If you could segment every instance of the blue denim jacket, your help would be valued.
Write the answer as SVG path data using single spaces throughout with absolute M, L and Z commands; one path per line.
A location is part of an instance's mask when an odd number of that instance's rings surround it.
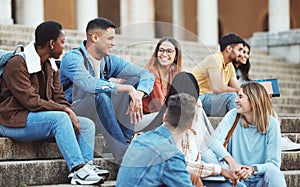
M 148 71 L 115 55 L 111 54 L 103 59 L 106 63 L 107 69 L 106 76 L 100 79 L 95 77 L 94 72 L 90 63 L 87 63 L 87 68 L 85 67 L 84 62 L 84 58 L 81 53 L 78 49 L 73 49 L 65 54 L 62 60 L 60 68 L 61 73 L 60 76 L 61 83 L 63 86 L 68 84 L 71 80 L 73 82 L 73 86 L 72 86 L 65 91 L 67 100 L 71 103 L 77 100 L 84 98 L 87 94 L 105 92 L 116 92 L 116 83 L 110 82 L 109 79 L 112 78 L 118 78 L 125 79 L 135 77 L 139 79 L 137 89 L 143 91 L 148 95 L 152 90 L 154 82 L 154 75 Z M 85 42 L 84 40 L 78 48 L 81 48 L 86 58 L 90 61 L 91 60 L 85 48 Z M 104 67 L 104 63 L 101 64 L 100 73 L 103 77 Z
M 176 143 L 172 135 L 168 129 L 162 126 L 160 126 L 154 130 L 145 133 L 137 137 L 130 145 L 125 154 L 117 176 L 117 181 L 116 185 L 121 187 L 126 186 L 179 186 L 183 187 L 188 186 L 193 186 L 190 180 L 190 175 L 186 169 L 186 164 L 184 156 L 176 147 Z

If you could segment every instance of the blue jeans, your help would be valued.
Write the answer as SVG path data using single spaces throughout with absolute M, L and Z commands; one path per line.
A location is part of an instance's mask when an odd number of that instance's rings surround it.
M 97 128 L 97 132 L 101 132 L 103 134 L 107 144 L 109 148 L 112 152 L 116 162 L 121 163 L 124 154 L 128 147 L 128 142 L 132 135 L 134 125 L 131 129 L 124 126 L 119 123 L 116 117 L 111 98 L 107 93 L 99 93 L 95 94 L 91 94 L 87 97 L 81 100 L 77 101 L 73 103 L 73 108 L 77 115 L 83 116 L 87 117 L 91 119 L 95 122 Z
M 229 181 L 222 182 L 218 181 L 208 181 L 210 182 L 206 181 L 202 181 L 204 185 L 204 186 L 209 187 L 232 187 L 232 183 Z M 246 185 L 240 182 L 239 182 L 237 186 L 240 187 L 247 187 Z
M 70 171 L 76 166 L 93 160 L 94 143 L 95 127 L 94 123 L 90 120 L 86 118 L 78 117 L 80 121 L 81 126 L 81 130 L 77 137 L 75 135 L 72 123 L 67 113 L 59 111 L 42 111 L 40 112 L 30 112 L 27 118 L 26 125 L 25 127 L 16 128 L 12 128 L 0 125 L 0 136 L 8 137 L 15 141 L 22 142 L 30 142 L 44 140 L 51 140 L 55 139 L 56 143 L 64 158 Z
M 252 176 L 248 179 L 244 181 L 240 181 L 238 186 L 257 187 L 286 187 L 286 184 L 284 176 L 282 172 L 277 167 L 273 166 L 268 169 L 264 175 Z M 230 167 L 224 162 L 226 161 L 220 161 L 215 154 L 211 149 L 207 149 L 202 155 L 202 159 L 204 162 L 217 164 L 221 165 L 222 168 L 224 168 L 228 169 Z M 206 186 L 209 187 L 211 183 L 205 184 Z
M 200 95 L 199 98 L 200 98 L 202 102 L 202 106 L 207 116 L 222 117 L 229 111 L 234 108 L 237 108 L 237 104 L 235 102 L 236 97 L 237 99 L 237 94 L 234 92 L 228 92 L 224 93 L 217 93 L 219 94 L 212 93 Z
M 252 178 L 252 177 L 244 181 L 241 181 L 249 187 L 286 187 L 285 177 L 284 176 L 282 172 L 276 167 L 275 166 L 268 168 L 268 169 L 264 175 L 259 175 Z

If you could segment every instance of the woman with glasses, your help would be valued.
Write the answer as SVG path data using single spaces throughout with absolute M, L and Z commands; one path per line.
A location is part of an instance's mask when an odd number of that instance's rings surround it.
M 160 39 L 156 46 L 156 47 L 149 61 L 146 65 L 146 69 L 147 69 L 153 73 L 155 77 L 155 81 L 154 83 L 153 90 L 148 97 L 143 98 L 143 113 L 147 114 L 159 111 L 165 102 L 165 99 L 167 95 L 172 81 L 176 74 L 182 70 L 182 56 L 180 44 L 175 39 L 167 37 L 163 37 L 165 38 Z

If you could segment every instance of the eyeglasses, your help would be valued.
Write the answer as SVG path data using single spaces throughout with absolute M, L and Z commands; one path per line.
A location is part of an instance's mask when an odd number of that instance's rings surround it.
M 159 48 L 158 53 L 160 54 L 164 54 L 166 51 L 166 54 L 170 56 L 174 54 L 173 53 L 176 51 L 172 49 L 167 49 Z

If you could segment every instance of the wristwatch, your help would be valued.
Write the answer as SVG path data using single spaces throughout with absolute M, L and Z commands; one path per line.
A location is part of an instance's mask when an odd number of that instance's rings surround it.
M 257 166 L 254 165 L 252 166 L 253 170 L 253 174 L 255 177 L 258 173 L 258 169 Z

